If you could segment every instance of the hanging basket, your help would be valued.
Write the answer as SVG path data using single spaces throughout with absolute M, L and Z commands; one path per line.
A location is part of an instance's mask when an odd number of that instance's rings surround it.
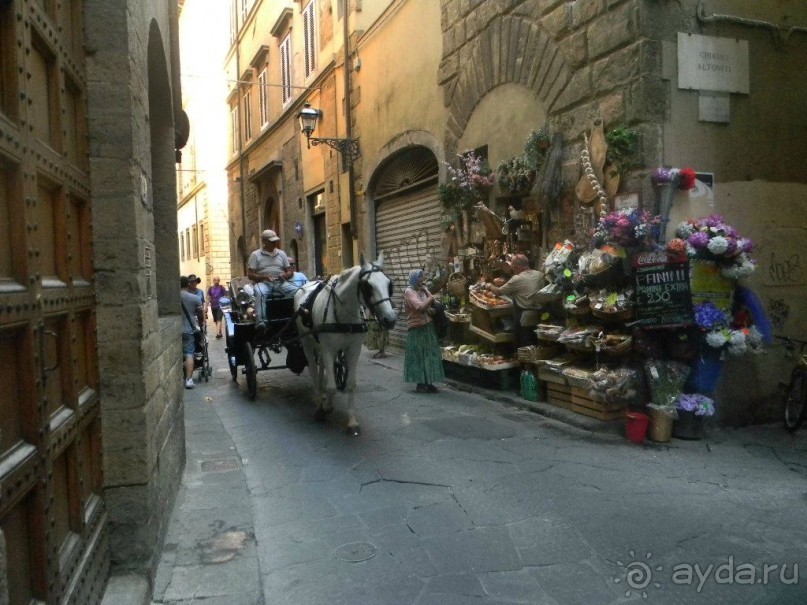
M 451 295 L 458 299 L 461 299 L 467 295 L 467 278 L 461 273 L 453 273 L 448 279 L 445 286 L 445 290 Z

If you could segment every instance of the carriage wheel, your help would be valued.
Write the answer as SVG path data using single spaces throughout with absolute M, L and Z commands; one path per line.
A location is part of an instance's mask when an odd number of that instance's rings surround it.
M 246 376 L 248 394 L 252 400 L 255 400 L 257 392 L 257 370 L 254 359 L 254 351 L 251 343 L 247 342 L 244 346 L 245 363 L 244 372 Z
M 205 382 L 209 382 L 209 379 L 212 375 L 212 368 L 209 362 L 209 358 L 206 356 L 203 368 L 203 376 Z
M 348 376 L 348 372 L 346 354 L 344 350 L 339 350 L 334 359 L 334 368 L 333 366 L 335 382 L 338 390 L 344 391 L 346 387 Z
M 236 356 L 233 344 L 232 345 L 231 339 L 228 334 L 226 340 L 226 344 L 225 351 L 227 355 L 228 364 L 233 382 L 237 382 L 238 369 L 236 360 Z

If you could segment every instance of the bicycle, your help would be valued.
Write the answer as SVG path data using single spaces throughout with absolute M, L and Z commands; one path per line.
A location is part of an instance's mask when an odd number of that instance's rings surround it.
M 787 430 L 792 433 L 799 429 L 807 417 L 807 355 L 804 350 L 807 346 L 807 341 L 781 336 L 776 336 L 777 339 L 784 341 L 784 346 L 789 352 L 789 356 L 795 356 L 796 345 L 800 346 L 796 364 L 792 370 L 790 380 L 786 387 L 784 398 L 784 423 Z

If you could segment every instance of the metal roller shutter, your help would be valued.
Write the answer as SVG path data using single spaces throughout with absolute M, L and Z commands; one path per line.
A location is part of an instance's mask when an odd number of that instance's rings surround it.
M 412 269 L 424 267 L 433 256 L 439 256 L 440 228 L 442 208 L 434 186 L 414 193 L 393 197 L 379 203 L 376 213 L 376 250 L 384 253 L 384 271 L 393 281 L 393 303 L 398 313 L 398 322 L 389 335 L 389 348 L 404 350 L 406 331 L 406 315 L 403 308 L 403 292 L 407 285 L 408 275 Z

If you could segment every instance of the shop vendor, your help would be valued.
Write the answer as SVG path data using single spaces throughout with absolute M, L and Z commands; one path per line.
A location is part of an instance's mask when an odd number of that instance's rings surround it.
M 545 284 L 544 276 L 541 272 L 531 268 L 529 264 L 529 260 L 524 254 L 515 254 L 510 261 L 513 276 L 506 283 L 499 287 L 491 283 L 485 284 L 485 289 L 497 295 L 504 295 L 509 297 L 513 300 L 514 316 L 514 330 L 515 340 L 518 347 L 528 346 L 536 343 L 537 339 L 534 331 L 539 322 L 538 302 L 535 295 Z

